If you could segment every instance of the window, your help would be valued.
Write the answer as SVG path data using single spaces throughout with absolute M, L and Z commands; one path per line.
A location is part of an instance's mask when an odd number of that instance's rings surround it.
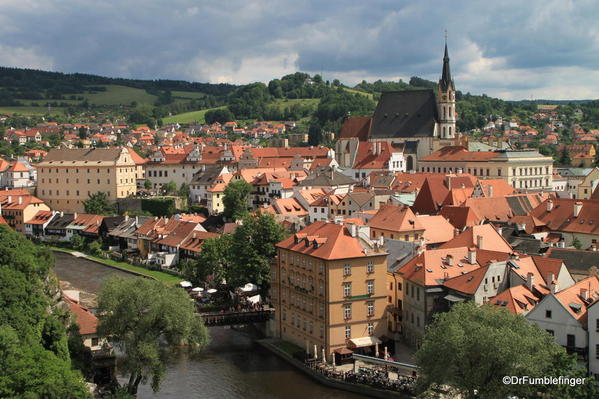
M 352 313 L 351 304 L 344 304 L 344 319 L 351 319 L 352 315 Z
M 554 331 L 552 330 L 546 330 L 546 332 L 553 336 L 554 336 Z
M 367 273 L 369 273 L 369 274 L 374 272 L 374 268 L 373 261 L 369 261 L 367 264 Z
M 371 337 L 374 333 L 374 327 L 373 323 L 368 323 L 367 329 L 369 337 L 370 335 Z
M 368 303 L 367 301 L 367 316 L 373 316 L 374 314 L 374 303 L 373 301 L 369 301 Z
M 597 319 L 596 320 L 596 332 L 599 332 L 599 318 Z
M 552 311 L 550 310 L 546 310 L 545 315 L 546 318 L 552 318 Z
M 374 280 L 367 280 L 367 293 L 371 295 L 372 294 L 374 294 Z
M 566 346 L 570 348 L 575 348 L 576 346 L 576 342 L 575 335 L 571 334 L 567 334 L 567 344 Z
M 97 337 L 93 337 L 92 340 L 92 346 L 94 346 L 94 347 L 99 345 L 99 338 Z
M 345 263 L 347 264 L 344 264 L 344 269 L 343 274 L 344 276 L 348 276 L 351 275 L 351 265 L 349 263 Z
M 403 283 L 399 282 L 397 284 L 397 289 L 398 291 L 402 291 L 402 284 Z
M 324 274 L 324 265 L 325 267 L 324 263 L 320 263 L 319 268 L 319 272 L 320 274 Z
M 351 295 L 351 282 L 345 282 L 347 283 L 343 283 L 343 293 L 344 297 L 350 297 Z
M 417 327 L 420 327 L 420 319 L 418 315 L 416 319 L 417 323 Z
M 599 359 L 599 344 L 596 344 L 595 353 L 596 351 L 596 359 Z
M 345 329 L 345 337 L 346 339 L 350 339 L 351 337 L 351 326 L 346 326 Z

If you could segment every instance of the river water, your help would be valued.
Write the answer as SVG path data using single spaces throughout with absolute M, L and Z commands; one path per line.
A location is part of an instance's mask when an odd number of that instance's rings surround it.
M 167 368 L 165 378 L 158 393 L 153 393 L 149 385 L 139 386 L 138 399 L 169 399 L 202 398 L 226 399 L 231 398 L 250 398 L 263 399 L 270 398 L 309 399 L 313 398 L 334 399 L 340 398 L 356 399 L 362 396 L 326 387 L 317 383 L 257 344 L 253 340 L 256 336 L 252 329 L 233 329 L 226 327 L 209 327 L 211 342 L 199 356 L 191 358 L 185 353 L 177 354 Z M 63 253 L 55 253 L 56 261 L 55 272 L 61 281 L 68 281 L 72 287 L 92 293 L 97 293 L 106 279 L 114 274 L 135 279 L 133 275 L 110 268 Z

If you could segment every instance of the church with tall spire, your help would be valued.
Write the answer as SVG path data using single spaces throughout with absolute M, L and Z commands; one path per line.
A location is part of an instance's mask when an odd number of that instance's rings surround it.
M 464 139 L 457 131 L 456 126 L 457 121 L 455 87 L 451 72 L 447 39 L 446 37 L 441 73 L 436 92 L 432 89 L 393 91 L 382 92 L 373 116 L 347 118 L 340 132 L 336 147 L 337 161 L 341 167 L 352 168 L 361 147 L 369 145 L 360 143 L 385 142 L 396 148 L 402 147 L 405 161 L 405 170 L 417 170 L 417 160 L 445 146 L 465 144 Z

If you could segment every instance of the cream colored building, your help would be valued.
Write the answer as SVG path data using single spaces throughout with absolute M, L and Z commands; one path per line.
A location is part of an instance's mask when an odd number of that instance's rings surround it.
M 51 209 L 66 212 L 84 212 L 83 202 L 88 199 L 90 195 L 100 192 L 107 192 L 109 201 L 114 202 L 120 198 L 125 198 L 136 193 L 136 181 L 138 173 L 138 167 L 127 148 L 111 148 L 105 149 L 94 148 L 90 149 L 55 149 L 49 152 L 44 161 L 38 164 L 38 183 L 37 194 Z
M 553 159 L 542 155 L 535 150 L 506 150 L 470 152 L 464 146 L 447 146 L 419 160 L 419 172 L 446 173 L 468 173 L 483 179 L 503 179 L 516 189 L 552 190 Z
M 294 343 L 321 359 L 323 350 L 329 363 L 334 351 L 345 348 L 373 355 L 386 330 L 386 308 L 387 304 L 386 273 L 387 269 L 386 252 L 373 242 L 354 225 L 345 226 L 333 223 L 315 222 L 278 244 L 278 258 L 271 270 L 271 294 L 276 307 L 277 332 L 281 338 Z

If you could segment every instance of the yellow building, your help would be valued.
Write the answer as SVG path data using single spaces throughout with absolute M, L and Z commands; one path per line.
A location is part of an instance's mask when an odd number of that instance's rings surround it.
M 120 198 L 124 198 L 136 193 L 136 181 L 139 177 L 139 168 L 128 149 L 124 148 L 110 148 L 106 149 L 93 148 L 89 149 L 55 149 L 49 152 L 42 162 L 37 165 L 38 175 L 38 184 L 37 195 L 47 203 L 52 209 L 67 212 L 84 212 L 83 202 L 88 199 L 90 195 L 100 192 L 107 193 L 109 201 L 114 202 Z
M 419 172 L 446 173 L 468 173 L 482 179 L 503 179 L 516 189 L 543 189 L 552 190 L 553 161 L 551 157 L 544 156 L 534 150 L 507 150 L 470 152 L 464 146 L 447 146 L 419 160 Z
M 25 229 L 24 224 L 31 219 L 40 211 L 48 211 L 51 209 L 40 199 L 31 195 L 28 191 L 19 189 L 7 190 L 0 191 L 0 216 L 4 218 L 9 226 L 14 230 L 18 232 L 24 233 Z
M 316 355 L 321 359 L 323 350 L 329 362 L 333 353 L 344 348 L 373 355 L 387 327 L 385 315 L 387 303 L 386 276 L 387 266 L 385 251 L 361 232 L 359 226 L 320 222 L 315 222 L 278 244 L 278 259 L 272 267 L 271 294 L 276 307 L 276 320 L 279 337 L 308 349 L 312 356 Z
M 423 238 L 424 231 L 424 227 L 410 208 L 406 206 L 399 206 L 384 204 L 368 223 L 370 230 L 371 239 L 389 238 L 399 240 L 416 242 Z

